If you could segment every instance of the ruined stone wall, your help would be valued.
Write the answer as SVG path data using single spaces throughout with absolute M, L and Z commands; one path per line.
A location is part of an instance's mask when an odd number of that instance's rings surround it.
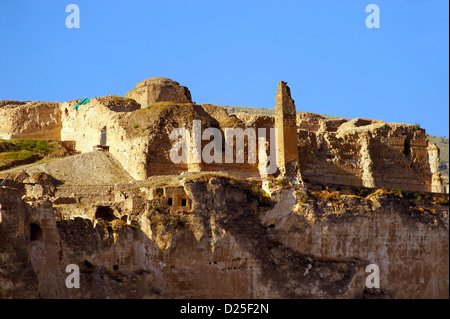
M 73 109 L 79 100 L 61 103 L 0 101 L 0 138 L 39 138 L 72 141 L 79 152 L 91 152 L 95 146 L 100 144 L 100 128 L 106 126 L 106 143 L 110 152 L 133 178 L 141 180 L 153 175 L 176 174 L 201 171 L 225 171 L 238 178 L 259 177 L 258 156 L 255 163 L 247 163 L 248 148 L 245 143 L 245 163 L 225 163 L 225 151 L 224 128 L 248 128 L 279 128 L 277 156 L 280 173 L 285 174 L 287 163 L 298 162 L 300 167 L 288 167 L 308 180 L 324 183 L 334 183 L 354 186 L 400 188 L 405 190 L 442 192 L 443 188 L 439 170 L 439 149 L 427 141 L 424 130 L 418 129 L 411 125 L 387 123 L 368 119 L 326 119 L 322 116 L 310 113 L 296 114 L 295 105 L 286 82 L 280 82 L 276 96 L 275 117 L 262 116 L 230 115 L 220 107 L 212 105 L 197 105 L 192 103 L 188 89 L 171 80 L 164 78 L 151 78 L 140 82 L 135 90 L 153 87 L 157 88 L 157 92 L 132 95 L 137 99 L 148 99 L 138 104 L 133 99 L 111 96 L 91 99 L 90 103 L 80 106 L 78 110 Z M 222 163 L 173 163 L 170 157 L 170 151 L 175 142 L 170 140 L 170 133 L 174 128 L 191 127 L 193 119 L 202 119 L 202 128 L 213 127 L 220 128 L 222 135 Z M 162 100 L 161 105 L 143 109 L 139 108 Z M 202 149 L 210 141 L 202 141 Z M 265 136 L 269 139 L 268 129 Z
M 356 119 L 340 124 L 336 132 L 320 130 L 313 132 L 300 129 L 298 133 L 299 144 L 300 169 L 305 179 L 326 184 L 328 183 L 377 188 L 397 188 L 410 191 L 442 192 L 442 183 L 439 173 L 436 168 L 436 147 L 429 143 L 424 130 L 419 129 L 412 125 L 388 123 L 379 121 L 360 119 Z
M 46 102 L 30 101 L 26 102 L 10 101 L 0 101 L 0 139 L 26 139 L 30 138 L 37 139 L 48 139 L 59 140 L 61 135 L 61 117 L 59 107 L 59 103 L 53 102 Z
M 336 132 L 340 126 L 344 123 L 348 121 L 347 119 L 328 119 L 318 114 L 306 112 L 297 112 L 296 119 L 298 129 L 303 130 L 315 132 Z
M 278 84 L 278 88 L 276 96 L 275 115 L 275 127 L 277 130 L 277 160 L 278 166 L 283 173 L 285 172 L 285 165 L 291 163 L 291 162 L 298 163 L 297 140 L 296 111 L 294 101 L 291 97 L 290 90 L 286 83 L 282 81 Z
M 180 86 L 178 82 L 173 81 L 167 78 L 159 77 L 155 77 L 144 80 L 138 83 L 135 88 L 126 93 L 126 98 L 131 98 L 138 102 L 141 106 L 143 108 L 158 102 L 190 103 L 192 103 L 192 99 L 188 87 Z
M 91 99 L 90 103 L 80 106 L 78 110 L 73 109 L 78 101 L 72 101 L 61 103 L 62 124 L 61 137 L 62 140 L 72 140 L 76 142 L 76 150 L 82 152 L 89 152 L 93 151 L 93 147 L 100 144 L 100 131 L 102 126 L 107 126 L 106 141 L 106 145 L 109 146 L 109 151 L 119 162 L 132 177 L 136 179 L 145 179 L 145 158 L 147 141 L 145 139 L 129 135 L 126 129 L 119 124 L 120 117 L 127 113 L 137 109 L 138 108 L 135 104 L 124 112 L 117 112 L 112 110 L 98 99 Z

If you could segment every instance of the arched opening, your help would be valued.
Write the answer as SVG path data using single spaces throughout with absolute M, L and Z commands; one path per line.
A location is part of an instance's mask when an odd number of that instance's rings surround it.
M 108 206 L 98 206 L 96 211 L 95 216 L 96 219 L 100 218 L 108 222 L 111 222 L 117 218 L 114 214 L 114 212 L 112 208 Z
M 34 241 L 39 240 L 42 236 L 42 230 L 40 226 L 38 224 L 34 223 L 30 223 L 30 241 Z

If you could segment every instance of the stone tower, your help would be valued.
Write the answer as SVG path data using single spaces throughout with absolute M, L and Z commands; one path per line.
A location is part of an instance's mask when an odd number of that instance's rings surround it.
M 300 174 L 298 170 L 298 161 L 299 163 L 297 142 L 298 142 L 296 119 L 296 110 L 294 101 L 291 97 L 290 89 L 287 85 L 287 82 L 282 81 L 278 83 L 278 88 L 276 96 L 275 115 L 275 127 L 277 130 L 277 164 L 281 174 L 283 176 L 290 182 L 295 182 L 300 180 Z

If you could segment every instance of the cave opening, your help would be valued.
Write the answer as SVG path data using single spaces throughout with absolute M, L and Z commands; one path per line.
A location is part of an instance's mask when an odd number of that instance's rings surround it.
M 38 224 L 34 223 L 30 223 L 30 241 L 34 241 L 39 240 L 42 236 L 42 230 L 40 226 Z
M 100 218 L 108 222 L 112 222 L 113 220 L 117 219 L 112 208 L 108 206 L 98 206 L 96 211 L 95 216 L 96 219 Z

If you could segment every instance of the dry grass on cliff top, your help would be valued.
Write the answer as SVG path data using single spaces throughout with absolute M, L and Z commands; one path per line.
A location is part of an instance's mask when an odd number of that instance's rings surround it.
M 432 204 L 445 206 L 449 206 L 449 195 L 405 191 L 398 189 L 387 189 L 383 188 L 375 189 L 363 187 L 356 187 L 337 185 L 329 185 L 327 186 L 319 184 L 308 184 L 308 195 L 313 198 L 319 200 L 332 203 L 334 205 L 340 204 L 347 198 L 358 198 L 367 200 L 371 200 L 374 197 L 384 196 L 390 198 L 397 198 L 409 201 L 413 204 L 418 206 L 418 209 L 424 211 L 419 206 Z M 303 197 L 306 199 L 302 202 L 307 202 L 307 197 Z
M 149 106 L 146 108 L 125 114 L 120 119 L 121 125 L 125 128 L 130 135 L 138 136 L 141 135 L 155 134 L 159 130 L 170 130 L 173 128 L 179 128 L 184 127 L 188 129 L 192 127 L 193 120 L 202 120 L 202 125 L 211 126 L 211 121 L 205 114 L 201 114 L 201 107 L 192 103 L 183 103 L 159 102 Z
M 67 155 L 66 151 L 57 141 L 25 139 L 15 139 L 11 140 L 0 140 L 0 171 L 13 168 L 17 166 L 36 162 L 47 157 L 61 157 Z
M 182 185 L 183 180 L 191 181 L 206 182 L 212 177 L 221 178 L 231 179 L 236 180 L 235 178 L 223 173 L 207 172 L 200 172 L 198 173 L 193 173 L 182 175 L 168 175 L 152 176 L 148 178 L 145 182 L 139 183 L 136 184 L 136 187 L 149 187 L 147 186 L 156 187 L 176 187 Z

